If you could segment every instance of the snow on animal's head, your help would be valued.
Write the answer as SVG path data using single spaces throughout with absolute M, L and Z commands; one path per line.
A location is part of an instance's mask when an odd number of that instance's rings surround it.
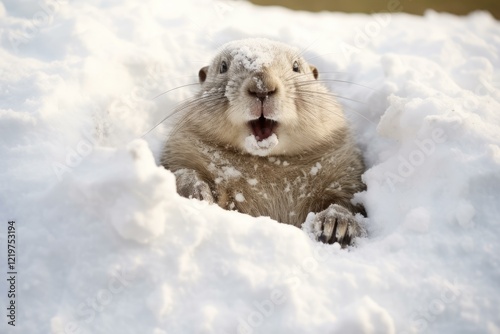
M 223 117 L 216 117 L 219 122 L 213 136 L 222 143 L 234 146 L 245 152 L 259 156 L 294 154 L 310 149 L 337 128 L 344 125 L 344 120 L 339 108 L 324 86 L 317 82 L 318 71 L 301 57 L 299 50 L 284 43 L 259 38 L 233 41 L 224 45 L 209 65 L 199 70 L 199 79 L 202 86 L 201 98 L 211 103 L 218 103 L 221 108 L 211 108 L 216 113 L 223 113 Z

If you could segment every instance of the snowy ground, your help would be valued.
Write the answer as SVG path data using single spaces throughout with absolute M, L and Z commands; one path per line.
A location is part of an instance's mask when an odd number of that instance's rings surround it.
M 500 333 L 500 24 L 483 11 L 463 17 L 428 12 L 423 18 L 397 13 L 404 4 L 388 0 L 388 13 L 368 15 L 293 12 L 277 8 L 258 8 L 246 3 L 201 1 L 100 1 L 74 2 L 49 0 L 27 1 L 0 1 L 0 276 L 0 333 L 446 333 Z M 195 92 L 196 84 L 153 98 L 169 89 L 196 82 L 198 69 L 207 64 L 219 46 L 229 40 L 256 36 L 272 38 L 305 48 L 305 58 L 318 67 L 322 78 L 338 80 L 327 82 L 345 108 L 369 167 L 363 178 L 369 189 L 358 196 L 368 210 L 370 236 L 348 251 L 314 242 L 302 230 L 264 218 L 254 218 L 182 197 L 175 194 L 174 175 L 157 165 L 159 150 L 168 131 L 168 121 L 142 139 L 137 139 L 170 112 L 175 105 Z M 16 298 L 7 297 L 7 221 L 16 221 Z M 16 327 L 7 325 L 10 300 L 16 300 Z

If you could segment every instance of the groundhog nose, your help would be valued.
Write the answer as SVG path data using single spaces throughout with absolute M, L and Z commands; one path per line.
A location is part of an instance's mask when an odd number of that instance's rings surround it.
M 248 81 L 246 86 L 249 96 L 256 98 L 263 102 L 270 97 L 276 93 L 277 89 L 277 79 L 272 75 L 268 73 L 262 73 L 254 73 Z
M 264 102 L 265 99 L 270 97 L 271 96 L 276 93 L 276 88 L 273 88 L 269 90 L 265 89 L 259 89 L 256 87 L 250 87 L 248 90 L 249 95 L 257 98 L 262 102 Z

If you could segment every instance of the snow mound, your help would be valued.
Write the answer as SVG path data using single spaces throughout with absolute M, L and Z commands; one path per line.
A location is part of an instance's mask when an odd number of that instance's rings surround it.
M 175 208 L 169 205 L 175 195 L 175 179 L 172 174 L 157 166 L 146 142 L 142 140 L 135 140 L 128 145 L 126 149 L 110 152 L 106 150 L 96 150 L 93 155 L 83 162 L 77 177 L 70 178 L 64 183 L 65 191 L 71 193 L 78 189 L 82 191 L 73 194 L 75 200 L 81 199 L 85 202 L 81 204 L 94 209 L 98 215 L 111 223 L 116 230 L 123 238 L 143 243 L 148 242 L 164 233 L 166 223 L 175 213 Z M 56 192 L 63 191 L 57 188 Z

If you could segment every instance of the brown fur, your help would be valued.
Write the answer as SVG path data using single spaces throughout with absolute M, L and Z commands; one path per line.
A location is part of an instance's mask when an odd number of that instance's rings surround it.
M 245 45 L 245 41 L 229 44 L 223 48 L 208 67 L 200 70 L 201 91 L 191 100 L 180 107 L 181 118 L 167 141 L 161 163 L 178 176 L 178 191 L 184 196 L 212 200 L 224 209 L 233 209 L 255 216 L 268 216 L 280 222 L 300 226 L 309 212 L 321 212 L 334 203 L 347 209 L 352 213 L 363 212 L 363 207 L 352 205 L 351 200 L 354 194 L 364 189 L 361 178 L 364 168 L 360 153 L 354 143 L 340 108 L 323 85 L 317 82 L 317 70 L 302 59 L 296 50 L 284 44 L 263 40 L 254 40 L 249 43 L 273 55 L 272 61 L 256 70 L 234 60 L 239 56 L 238 49 Z M 246 150 L 244 141 L 251 133 L 247 122 L 260 111 L 266 116 L 277 121 L 279 126 L 274 130 L 280 142 L 263 156 L 252 155 Z M 262 103 L 246 92 L 260 89 L 265 93 L 271 92 Z M 221 73 L 220 66 L 222 60 L 229 62 L 229 71 Z M 291 65 L 296 61 L 300 64 L 300 73 L 293 72 Z M 195 180 L 187 177 L 185 173 L 195 176 Z

